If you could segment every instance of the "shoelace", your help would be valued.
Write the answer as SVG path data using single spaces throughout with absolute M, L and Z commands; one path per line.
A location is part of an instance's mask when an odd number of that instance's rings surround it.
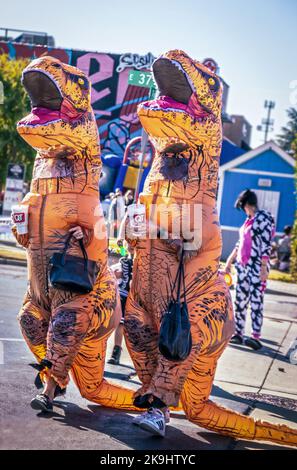
M 161 418 L 159 417 L 164 417 L 165 420 L 165 416 L 164 414 L 161 410 L 154 408 L 150 408 L 147 412 L 148 415 L 152 415 L 157 418 L 157 417 Z

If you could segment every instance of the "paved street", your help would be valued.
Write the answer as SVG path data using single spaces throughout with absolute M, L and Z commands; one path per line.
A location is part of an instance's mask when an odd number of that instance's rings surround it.
M 167 449 L 191 450 L 212 449 L 272 449 L 280 447 L 264 443 L 238 442 L 201 429 L 188 422 L 182 413 L 175 413 L 171 422 L 165 439 L 154 438 L 131 424 L 133 414 L 102 408 L 81 398 L 74 386 L 70 385 L 66 398 L 57 403 L 54 414 L 50 416 L 37 414 L 30 408 L 29 403 L 35 392 L 33 382 L 36 372 L 27 364 L 32 362 L 32 357 L 21 337 L 16 318 L 26 286 L 26 268 L 0 264 L 0 405 L 1 409 L 0 416 L 1 426 L 0 445 L 1 449 Z M 292 341 L 297 337 L 297 299 L 291 287 L 283 286 L 279 283 L 270 283 L 265 305 L 265 319 L 263 333 L 263 342 L 265 346 L 261 351 L 255 352 L 243 346 L 229 346 L 220 361 L 212 394 L 213 399 L 229 407 L 256 417 L 297 427 L 297 365 L 289 364 L 286 354 Z M 106 366 L 106 377 L 131 387 L 137 388 L 138 382 L 134 376 L 128 383 L 127 375 L 134 369 L 125 350 L 121 367 Z

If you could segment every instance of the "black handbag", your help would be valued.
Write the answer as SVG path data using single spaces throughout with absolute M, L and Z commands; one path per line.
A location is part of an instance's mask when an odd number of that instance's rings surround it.
M 83 256 L 84 257 L 73 256 L 66 253 L 73 235 L 71 233 L 66 241 L 64 249 L 62 253 L 54 253 L 50 259 L 49 266 L 49 279 L 50 285 L 57 289 L 65 290 L 80 294 L 86 294 L 92 291 L 99 270 L 96 262 L 89 260 L 82 239 L 78 240 Z
M 184 271 L 183 252 L 175 280 L 173 285 L 169 302 L 161 323 L 159 339 L 159 349 L 162 355 L 168 360 L 177 362 L 185 360 L 190 354 L 192 347 L 191 327 L 190 324 L 186 300 L 185 277 Z M 181 302 L 181 286 L 183 280 L 184 296 L 184 302 Z M 174 297 L 174 291 L 177 283 L 177 294 L 175 299 Z

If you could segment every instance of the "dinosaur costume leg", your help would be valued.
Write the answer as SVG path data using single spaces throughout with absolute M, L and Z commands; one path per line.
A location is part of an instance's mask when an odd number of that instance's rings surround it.
M 103 379 L 107 339 L 120 321 L 121 315 L 119 298 L 114 288 L 114 276 L 110 269 L 106 268 L 99 276 L 94 287 L 96 302 L 92 293 L 88 296 L 80 296 L 72 301 L 59 306 L 52 314 L 48 337 L 48 348 L 46 359 L 53 363 L 53 367 L 49 372 L 61 386 L 68 384 L 68 371 L 83 397 L 91 401 L 105 406 L 134 411 L 138 409 L 133 405 L 133 391 L 110 383 Z M 114 303 L 116 295 L 116 306 Z
M 209 352 L 205 354 L 201 353 L 189 373 L 181 395 L 181 399 L 185 413 L 188 419 L 199 426 L 232 438 L 251 440 L 260 440 L 269 441 L 285 445 L 296 446 L 297 442 L 297 429 L 290 428 L 285 425 L 276 425 L 267 422 L 263 422 L 227 409 L 207 399 L 210 394 L 216 368 L 217 362 L 225 347 L 221 347 L 213 352 Z
M 46 356 L 46 342 L 50 313 L 38 307 L 30 299 L 29 294 L 27 294 L 23 305 L 19 313 L 18 318 L 23 336 L 28 346 L 39 362 Z
M 201 355 L 208 351 L 219 350 L 221 353 L 232 335 L 234 328 L 232 305 L 228 290 L 222 278 L 207 281 L 205 288 L 197 289 L 194 282 L 189 281 L 190 288 L 188 306 L 190 314 L 191 330 L 193 347 L 191 353 L 187 359 L 180 363 L 166 360 L 159 351 L 158 344 L 158 338 L 163 309 L 168 301 L 165 292 L 171 292 L 167 283 L 163 284 L 163 297 L 155 298 L 154 307 L 147 312 L 143 309 L 136 307 L 134 287 L 132 283 L 130 296 L 127 303 L 125 322 L 126 342 L 142 385 L 135 396 L 148 396 L 148 400 L 153 396 L 159 399 L 168 406 L 178 406 L 180 396 L 188 375 Z M 165 260 L 170 261 L 172 272 L 169 272 L 168 279 L 173 278 L 178 265 L 173 253 L 170 258 Z M 189 262 L 186 266 L 186 280 L 190 279 L 191 266 L 194 263 Z M 156 286 L 161 282 L 162 266 L 159 266 L 160 276 L 156 276 Z M 208 328 L 213 321 L 212 331 Z M 157 246 L 162 247 L 162 242 L 158 242 Z M 137 283 L 138 277 L 136 272 L 135 278 Z M 141 303 L 145 299 L 139 299 Z M 203 269 L 200 274 L 203 276 Z M 166 265 L 164 259 L 164 269 Z
M 82 396 L 91 401 L 110 408 L 119 408 L 124 410 L 135 411 L 138 409 L 133 405 L 134 392 L 121 386 L 107 382 L 103 377 L 106 349 L 107 338 L 98 341 L 95 326 L 94 332 L 88 333 L 83 342 L 72 366 L 70 374 L 73 380 L 77 386 Z

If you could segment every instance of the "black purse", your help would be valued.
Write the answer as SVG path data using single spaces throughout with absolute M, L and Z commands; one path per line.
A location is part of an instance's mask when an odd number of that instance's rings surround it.
M 71 233 L 66 241 L 64 249 L 62 253 L 54 253 L 50 259 L 49 264 L 49 282 L 52 287 L 80 294 L 86 294 L 92 291 L 99 270 L 96 262 L 89 260 L 82 239 L 78 240 L 83 256 L 84 257 L 73 256 L 66 253 L 73 235 Z
M 183 252 L 181 258 L 176 278 L 174 282 L 168 306 L 161 323 L 159 338 L 159 349 L 162 355 L 168 360 L 177 362 L 185 360 L 190 354 L 192 347 L 191 327 L 190 324 L 186 300 L 185 277 L 184 271 Z M 182 281 L 183 281 L 184 295 L 184 302 L 182 303 L 180 299 Z M 174 296 L 174 291 L 177 283 L 177 295 L 175 300 Z

